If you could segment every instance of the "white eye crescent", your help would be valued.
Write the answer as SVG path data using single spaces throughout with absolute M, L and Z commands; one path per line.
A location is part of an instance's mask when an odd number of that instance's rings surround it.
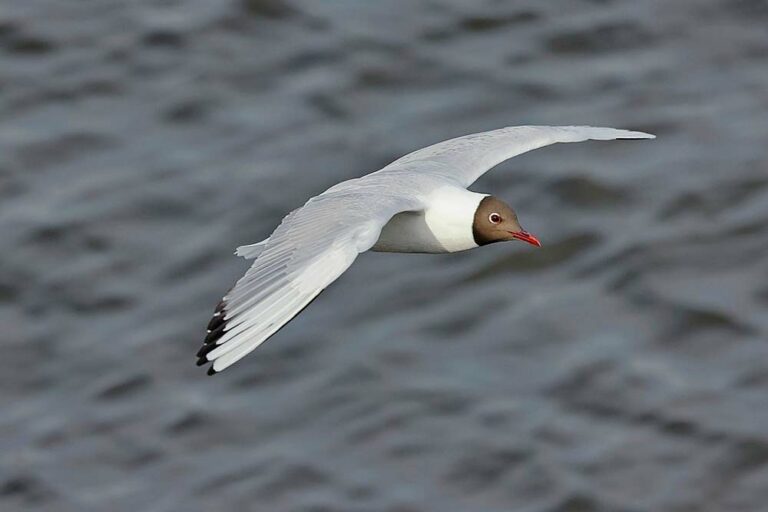
M 491 213 L 488 218 L 491 223 L 494 224 L 498 224 L 502 221 L 502 217 L 497 213 Z

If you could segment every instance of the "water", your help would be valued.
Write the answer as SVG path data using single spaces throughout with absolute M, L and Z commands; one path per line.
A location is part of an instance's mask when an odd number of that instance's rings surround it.
M 409 1 L 381 2 L 292 0 L 35 2 L 16 0 L 0 7 L 0 311 L 4 362 L 0 385 L 0 510 L 208 511 L 212 509 L 290 511 L 762 511 L 768 498 L 768 68 L 768 7 L 764 1 Z M 454 256 L 367 254 L 303 314 L 262 348 L 220 376 L 209 378 L 193 365 L 212 307 L 247 265 L 230 254 L 235 246 L 263 239 L 289 210 L 338 181 L 373 171 L 412 149 L 464 133 L 526 123 L 607 125 L 654 132 L 657 141 L 562 145 L 526 154 L 483 177 L 474 188 L 507 199 L 545 248 L 501 244 Z

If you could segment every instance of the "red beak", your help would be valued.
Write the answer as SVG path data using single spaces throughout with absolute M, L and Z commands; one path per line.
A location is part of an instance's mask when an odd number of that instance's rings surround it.
M 510 232 L 513 238 L 523 241 L 535 246 L 540 247 L 542 246 L 541 242 L 533 235 L 524 230 L 519 232 Z

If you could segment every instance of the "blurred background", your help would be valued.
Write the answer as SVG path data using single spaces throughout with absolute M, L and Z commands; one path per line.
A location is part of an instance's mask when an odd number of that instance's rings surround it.
M 1 511 L 466 511 L 764 511 L 768 493 L 768 2 L 757 0 L 404 1 L 315 0 L 9 0 L 0 5 L 0 313 L 3 362 L 0 383 L 0 507 Z M 249 263 L 232 255 L 234 247 L 264 239 L 287 212 L 336 182 L 376 170 L 402 154 L 446 138 L 516 124 L 591 124 L 643 130 L 658 134 L 657 141 L 570 144 L 535 151 L 503 164 L 472 187 L 502 197 L 517 209 L 524 225 L 545 243 L 541 250 L 509 243 L 451 256 L 367 254 L 302 315 L 242 363 L 212 379 L 193 363 L 213 307 Z

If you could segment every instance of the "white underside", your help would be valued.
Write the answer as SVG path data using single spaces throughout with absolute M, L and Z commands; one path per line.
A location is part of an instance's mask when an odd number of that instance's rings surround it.
M 383 252 L 423 253 L 445 253 L 462 251 L 477 247 L 473 234 L 472 227 L 475 212 L 484 195 L 453 187 L 446 187 L 436 191 L 429 199 L 430 206 L 422 212 L 404 212 L 396 215 L 384 226 L 378 240 L 371 250 Z

